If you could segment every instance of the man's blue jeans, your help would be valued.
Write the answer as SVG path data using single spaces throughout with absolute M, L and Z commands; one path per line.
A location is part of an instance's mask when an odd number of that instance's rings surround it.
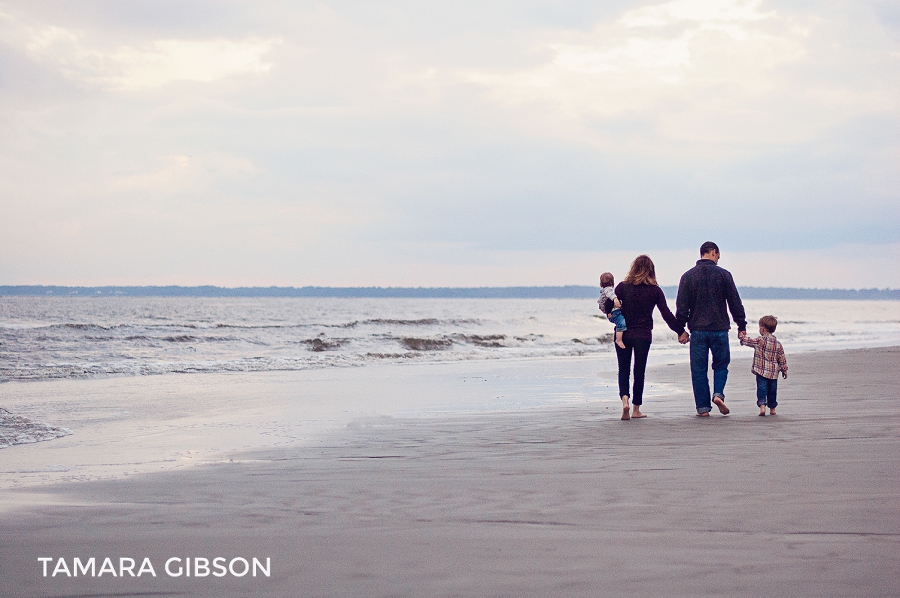
M 718 396 L 724 400 L 724 389 L 726 384 L 730 359 L 730 349 L 727 331 L 704 331 L 700 330 L 690 332 L 690 360 L 693 389 L 697 413 L 709 413 L 712 408 L 708 377 L 708 367 L 709 353 L 712 352 L 712 367 L 714 375 L 714 396 Z

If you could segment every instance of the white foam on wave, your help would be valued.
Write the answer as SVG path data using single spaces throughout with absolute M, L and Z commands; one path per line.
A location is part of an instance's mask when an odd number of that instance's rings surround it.
M 600 315 L 593 300 L 508 299 L 343 299 L 326 298 L 260 299 L 232 298 L 70 298 L 0 297 L 0 346 L 0 382 L 187 373 L 256 372 L 393 364 L 454 362 L 587 356 L 613 354 L 612 325 Z M 822 350 L 900 345 L 900 301 L 796 300 L 746 300 L 745 305 L 751 334 L 755 334 L 755 323 L 762 314 L 775 314 L 781 322 L 776 333 L 789 353 Z M 655 356 L 677 361 L 687 359 L 687 347 L 681 346 L 656 309 L 653 339 Z M 738 353 L 748 351 L 740 346 L 732 329 L 732 349 Z
M 19 444 L 27 444 L 50 440 L 69 435 L 73 433 L 70 429 L 37 422 L 26 417 L 0 410 L 0 449 Z

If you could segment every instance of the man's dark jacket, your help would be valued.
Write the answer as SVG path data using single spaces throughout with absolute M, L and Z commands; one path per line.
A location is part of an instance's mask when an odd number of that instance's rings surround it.
M 740 332 L 746 330 L 746 323 L 745 311 L 731 274 L 711 260 L 702 259 L 697 261 L 696 266 L 684 274 L 680 281 L 676 302 L 676 318 L 681 325 L 687 324 L 690 331 L 726 331 L 731 328 L 726 307 L 727 305 Z

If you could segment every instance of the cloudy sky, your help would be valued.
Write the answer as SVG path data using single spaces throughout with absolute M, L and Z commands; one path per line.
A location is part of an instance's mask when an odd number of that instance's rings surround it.
M 723 264 L 743 286 L 900 287 L 900 7 L 895 0 L 695 0 L 515 1 L 243 2 L 176 0 L 136 1 L 0 2 L 0 284 L 130 284 L 480 286 L 594 284 L 599 273 L 611 269 L 619 279 L 636 253 L 653 256 L 662 284 L 675 284 L 707 238 L 720 243 Z

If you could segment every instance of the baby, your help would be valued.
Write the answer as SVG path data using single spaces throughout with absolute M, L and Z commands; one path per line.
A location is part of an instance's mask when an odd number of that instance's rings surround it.
M 626 349 L 623 340 L 623 332 L 627 329 L 625 319 L 621 312 L 621 304 L 614 291 L 614 278 L 611 273 L 605 272 L 600 277 L 601 295 L 598 301 L 599 307 L 602 313 L 606 314 L 610 322 L 615 323 L 615 343 L 619 348 Z
M 768 405 L 770 415 L 776 415 L 778 374 L 781 373 L 783 377 L 787 378 L 788 367 L 782 345 L 774 335 L 777 325 L 777 319 L 771 315 L 760 317 L 759 324 L 760 337 L 753 339 L 745 337 L 740 341 L 743 346 L 753 346 L 755 350 L 751 372 L 756 375 L 757 383 L 757 404 L 760 409 L 759 416 L 765 416 Z

